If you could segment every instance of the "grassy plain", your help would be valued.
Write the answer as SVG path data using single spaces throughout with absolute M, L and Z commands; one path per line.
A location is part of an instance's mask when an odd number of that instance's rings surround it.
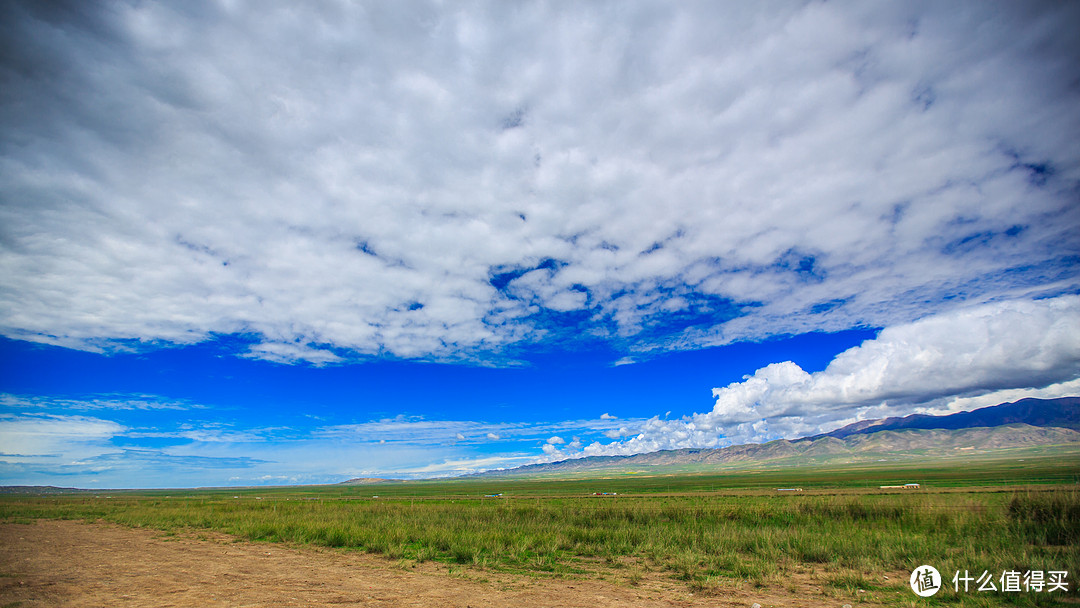
M 308 544 L 379 553 L 403 564 L 435 560 L 465 567 L 547 576 L 605 576 L 633 585 L 652 572 L 675 578 L 697 593 L 721 593 L 726 585 L 783 586 L 789 575 L 810 573 L 839 596 L 909 605 L 1052 605 L 1077 596 L 1080 569 L 1080 462 L 1074 453 L 1028 451 L 968 461 L 932 461 L 921 466 L 889 464 L 771 469 L 724 473 L 632 471 L 583 479 L 481 478 L 327 486 L 199 490 L 118 491 L 0 497 L 0 521 L 65 518 L 106 521 L 173 532 L 180 530 L 213 530 L 256 541 Z M 952 592 L 952 573 L 966 570 L 977 576 L 985 570 L 997 577 L 1005 570 L 1068 570 L 1069 594 Z M 921 564 L 934 564 L 946 580 L 946 589 L 931 599 L 917 598 L 907 587 L 906 574 Z M 920 490 L 880 490 L 879 485 L 922 483 Z M 777 487 L 802 487 L 803 492 L 777 493 Z

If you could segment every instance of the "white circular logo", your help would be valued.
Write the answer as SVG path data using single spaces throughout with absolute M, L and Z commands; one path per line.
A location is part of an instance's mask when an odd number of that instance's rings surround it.
M 910 585 L 913 591 L 918 595 L 922 597 L 928 597 L 934 595 L 941 588 L 941 577 L 938 571 L 934 567 L 927 565 L 922 565 L 913 571 L 910 578 Z

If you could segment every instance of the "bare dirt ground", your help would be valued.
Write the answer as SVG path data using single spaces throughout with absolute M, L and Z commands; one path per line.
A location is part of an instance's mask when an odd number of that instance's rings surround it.
M 375 556 L 350 552 L 239 541 L 226 535 L 193 533 L 167 537 L 155 531 L 72 521 L 43 520 L 30 524 L 0 524 L 0 608 L 55 606 L 90 607 L 253 607 L 257 606 L 310 607 L 343 606 L 457 608 L 489 606 L 524 607 L 725 607 L 778 606 L 793 607 L 865 605 L 870 597 L 842 597 L 811 574 L 797 574 L 772 588 L 751 588 L 741 585 L 722 586 L 706 596 L 692 593 L 687 586 L 661 573 L 648 573 L 632 583 L 616 574 L 571 578 L 541 577 L 452 569 L 442 564 L 403 565 Z

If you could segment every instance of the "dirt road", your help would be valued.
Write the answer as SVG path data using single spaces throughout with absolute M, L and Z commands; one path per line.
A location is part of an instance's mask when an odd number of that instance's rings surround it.
M 379 557 L 348 552 L 237 541 L 224 535 L 163 536 L 160 532 L 105 524 L 44 520 L 32 524 L 0 524 L 0 608 L 52 606 L 93 607 L 251 607 L 258 606 L 307 607 L 345 606 L 451 608 L 480 607 L 685 607 L 751 607 L 755 602 L 765 606 L 841 606 L 852 601 L 827 596 L 811 581 L 791 582 L 782 590 L 730 588 L 708 597 L 692 594 L 685 586 L 657 572 L 632 585 L 626 581 L 585 577 L 578 579 L 541 578 L 484 572 L 451 572 L 441 563 L 406 568 Z

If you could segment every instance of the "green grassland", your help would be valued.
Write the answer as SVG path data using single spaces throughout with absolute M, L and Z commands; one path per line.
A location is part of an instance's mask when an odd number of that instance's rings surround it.
M 783 588 L 790 575 L 811 573 L 839 596 L 907 605 L 1055 605 L 1080 593 L 1080 462 L 1070 450 L 1029 450 L 960 462 L 886 463 L 723 472 L 630 471 L 581 479 L 472 478 L 352 485 L 238 489 L 83 492 L 49 496 L 0 495 L 0 522 L 24 522 L 37 518 L 68 518 L 105 521 L 166 531 L 212 530 L 255 541 L 307 544 L 378 553 L 405 565 L 433 560 L 461 567 L 514 572 L 538 576 L 603 577 L 634 585 L 651 572 L 676 579 L 697 593 L 721 593 L 727 584 Z M 923 563 L 935 565 L 949 581 L 954 571 L 1068 570 L 1069 593 L 953 593 L 950 587 L 931 599 L 919 599 L 907 588 L 906 574 Z M 920 490 L 880 490 L 879 485 L 922 483 Z M 778 493 L 776 487 L 802 487 L 802 492 Z

